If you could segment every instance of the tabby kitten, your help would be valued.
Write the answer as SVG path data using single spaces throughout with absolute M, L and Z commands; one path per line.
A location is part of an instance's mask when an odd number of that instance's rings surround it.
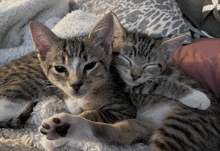
M 136 114 L 134 107 L 130 105 L 130 100 L 112 81 L 108 71 L 112 59 L 111 52 L 111 45 L 114 34 L 114 30 L 107 26 L 113 25 L 113 21 L 111 16 L 107 16 L 100 20 L 91 32 L 87 37 L 75 37 L 68 39 L 63 39 L 59 38 L 45 26 L 38 22 L 31 22 L 30 27 L 33 40 L 37 53 L 31 53 L 23 57 L 8 64 L 0 69 L 1 73 L 0 80 L 0 99 L 1 103 L 0 110 L 0 117 L 1 127 L 20 128 L 26 121 L 29 117 L 34 107 L 38 101 L 43 100 L 47 97 L 58 97 L 66 102 L 69 111 L 73 114 L 78 114 L 87 111 L 86 114 L 80 115 L 82 116 L 95 121 L 103 121 L 111 123 L 123 119 L 130 118 L 134 118 Z
M 62 98 L 65 102 L 70 112 L 82 118 L 92 121 L 106 123 L 115 123 L 115 122 L 136 117 L 136 109 L 128 95 L 113 82 L 113 78 L 110 72 L 110 67 L 112 59 L 111 50 L 112 52 L 112 43 L 114 36 L 114 24 L 112 15 L 109 14 L 101 18 L 87 37 L 76 37 L 65 39 L 58 38 L 50 29 L 38 22 L 30 22 L 30 27 L 33 41 L 42 69 L 48 80 L 63 91 L 66 95 Z M 69 123 L 65 123 L 64 128 L 58 129 L 63 132 L 62 136 L 65 136 L 66 130 L 64 129 L 69 127 Z M 43 128 L 47 129 L 52 127 L 44 123 Z M 54 123 L 59 123 L 60 119 L 54 119 Z M 41 130 L 42 134 L 46 134 L 45 132 Z M 52 139 L 49 135 L 48 139 Z M 47 146 L 46 142 L 45 146 Z
M 219 109 L 220 105 L 211 93 L 208 93 L 207 89 L 202 89 L 202 92 L 206 93 L 212 101 L 211 106 L 206 110 L 200 110 L 188 107 L 180 102 L 161 95 L 150 94 L 148 95 L 131 93 L 132 102 L 131 106 L 135 106 L 136 110 L 131 110 L 136 117 L 136 118 L 125 119 L 120 121 L 115 121 L 111 123 L 107 122 L 104 120 L 100 122 L 93 122 L 97 120 L 87 120 L 85 115 L 88 111 L 78 116 L 65 113 L 57 114 L 43 121 L 41 127 L 39 127 L 40 132 L 45 135 L 48 140 L 44 147 L 47 149 L 52 149 L 57 142 L 69 141 L 73 141 L 77 140 L 84 141 L 96 142 L 100 141 L 111 144 L 113 143 L 125 145 L 126 144 L 132 144 L 138 142 L 142 142 L 148 144 L 151 151 L 169 151 L 173 150 L 184 151 L 188 151 L 219 150 L 220 142 L 220 111 Z M 110 31 L 114 29 L 115 33 L 113 45 L 116 49 L 120 44 L 123 38 L 127 38 L 119 33 L 123 33 L 119 27 L 119 23 L 111 24 L 117 20 L 116 16 L 111 12 L 103 21 L 98 24 L 103 27 L 103 23 L 109 22 L 109 26 L 104 29 Z M 109 115 L 107 111 L 118 111 L 116 107 L 121 105 L 116 105 L 114 100 L 111 105 L 115 107 L 109 108 L 106 105 L 105 115 Z M 177 38 L 173 41 L 167 41 L 177 47 L 183 42 L 183 38 Z M 162 55 L 156 52 L 159 51 L 151 49 L 151 52 L 155 57 L 156 58 Z M 197 82 L 189 80 L 193 86 L 193 88 L 197 88 L 199 84 Z M 112 118 L 121 117 L 121 114 L 114 114 Z M 171 72 L 175 69 L 167 71 L 167 74 L 173 73 Z M 128 114 L 123 110 L 119 113 Z M 111 103 L 112 99 L 113 98 L 109 98 Z
M 117 35 L 123 34 L 117 37 L 121 37 L 120 43 L 116 44 L 113 51 L 115 52 L 114 59 L 113 63 L 120 75 L 122 79 L 126 84 L 126 91 L 130 93 L 143 94 L 156 94 L 165 96 L 172 99 L 175 99 L 188 106 L 193 108 L 197 108 L 203 110 L 207 109 L 210 105 L 210 100 L 205 93 L 202 92 L 199 87 L 195 85 L 196 82 L 188 77 L 182 72 L 176 69 L 169 66 L 168 65 L 172 58 L 174 53 L 179 49 L 183 42 L 187 38 L 184 36 L 180 36 L 169 40 L 163 41 L 156 39 L 151 38 L 147 35 L 135 32 L 126 32 L 120 24 L 120 23 L 115 15 L 115 24 L 117 29 L 115 33 Z

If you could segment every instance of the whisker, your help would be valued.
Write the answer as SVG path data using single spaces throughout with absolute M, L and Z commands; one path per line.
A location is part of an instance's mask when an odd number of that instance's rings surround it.
M 51 85 L 52 86 L 47 86 L 47 88 L 59 88 L 57 86 Z

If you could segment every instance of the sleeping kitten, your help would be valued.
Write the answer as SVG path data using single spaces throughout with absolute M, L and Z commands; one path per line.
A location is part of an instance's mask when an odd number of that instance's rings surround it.
M 180 36 L 169 40 L 163 41 L 156 39 L 151 38 L 147 35 L 136 32 L 126 32 L 120 24 L 116 17 L 115 17 L 117 29 L 114 34 L 118 35 L 123 34 L 120 36 L 115 36 L 120 38 L 120 43 L 114 45 L 114 59 L 113 64 L 117 69 L 122 79 L 126 84 L 126 91 L 130 93 L 143 94 L 156 94 L 165 96 L 172 99 L 175 99 L 188 106 L 193 108 L 197 108 L 203 110 L 207 109 L 210 105 L 210 100 L 205 93 L 196 86 L 194 80 L 189 78 L 181 71 L 171 67 L 167 65 L 171 60 L 174 53 L 179 49 L 183 41 L 187 38 L 184 36 Z
M 191 108 L 178 101 L 159 95 L 151 94 L 147 95 L 141 94 L 130 94 L 132 100 L 132 104 L 136 107 L 137 110 L 131 110 L 136 117 L 137 118 L 123 119 L 125 120 L 110 123 L 106 121 L 94 122 L 96 120 L 88 120 L 82 113 L 80 116 L 72 115 L 65 113 L 57 114 L 43 121 L 42 125 L 39 129 L 41 133 L 45 135 L 48 140 L 44 147 L 47 149 L 52 149 L 57 142 L 64 141 L 85 141 L 96 142 L 100 141 L 105 143 L 126 145 L 141 142 L 149 145 L 151 151 L 169 151 L 174 150 L 183 151 L 187 150 L 188 151 L 193 150 L 197 151 L 210 150 L 219 150 L 220 142 L 220 105 L 214 97 L 206 88 L 201 91 L 207 94 L 212 102 L 211 106 L 206 110 L 200 110 Z M 113 45 L 116 49 L 122 41 L 121 37 L 126 39 L 124 43 L 126 47 L 126 40 L 133 42 L 128 38 L 121 34 L 122 30 L 120 32 L 119 24 L 116 17 L 113 13 L 109 13 L 103 21 L 98 23 L 98 28 L 107 22 L 110 25 L 104 29 L 107 31 L 114 29 L 115 33 Z M 184 38 L 180 37 L 167 41 L 166 45 L 172 44 L 172 46 L 177 47 L 182 44 Z M 151 49 L 151 52 L 155 58 L 162 56 L 158 51 L 160 50 Z M 193 88 L 198 88 L 199 84 L 198 82 L 189 80 L 193 86 Z M 121 117 L 121 115 L 115 113 L 113 117 Z M 172 73 L 174 69 L 171 68 L 167 74 Z M 117 109 L 112 108 L 107 111 L 117 111 Z M 141 38 L 136 40 L 137 43 L 139 40 L 142 44 Z M 180 80 L 186 80 L 186 78 L 180 77 L 184 79 L 177 79 Z M 113 102 L 112 106 L 117 107 L 114 103 Z M 113 22 L 117 21 L 115 24 L 111 24 Z M 121 112 L 126 113 L 122 110 Z M 163 54 L 166 59 L 165 54 Z

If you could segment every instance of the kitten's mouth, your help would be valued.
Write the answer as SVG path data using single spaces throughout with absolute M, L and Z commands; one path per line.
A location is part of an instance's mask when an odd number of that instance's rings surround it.
M 77 91 L 78 92 L 74 91 L 73 90 L 72 95 L 75 97 L 79 97 L 83 96 L 83 94 Z
M 136 86 L 140 84 L 140 83 L 131 79 L 127 78 L 123 80 L 126 82 L 125 83 L 130 86 Z
M 68 92 L 69 96 L 70 96 L 73 97 L 71 96 L 78 98 L 79 98 L 83 97 L 83 93 L 79 91 L 72 90 Z

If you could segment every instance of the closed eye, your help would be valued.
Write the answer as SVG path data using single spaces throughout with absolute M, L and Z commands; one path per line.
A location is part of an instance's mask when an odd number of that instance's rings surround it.
M 129 65 L 130 68 L 132 65 L 131 61 L 126 57 L 124 56 L 118 56 L 123 60 L 125 60 L 123 61 L 127 64 L 125 65 Z
M 157 65 L 159 64 L 149 64 L 144 67 L 144 72 L 147 74 L 153 74 L 151 75 L 158 74 L 161 70 L 161 68 Z
M 158 63 L 159 64 L 149 64 L 145 65 L 144 69 L 148 68 L 157 67 L 162 68 L 162 64 Z
M 158 67 L 158 64 L 148 64 L 144 66 L 144 70 L 145 69 L 151 68 Z

